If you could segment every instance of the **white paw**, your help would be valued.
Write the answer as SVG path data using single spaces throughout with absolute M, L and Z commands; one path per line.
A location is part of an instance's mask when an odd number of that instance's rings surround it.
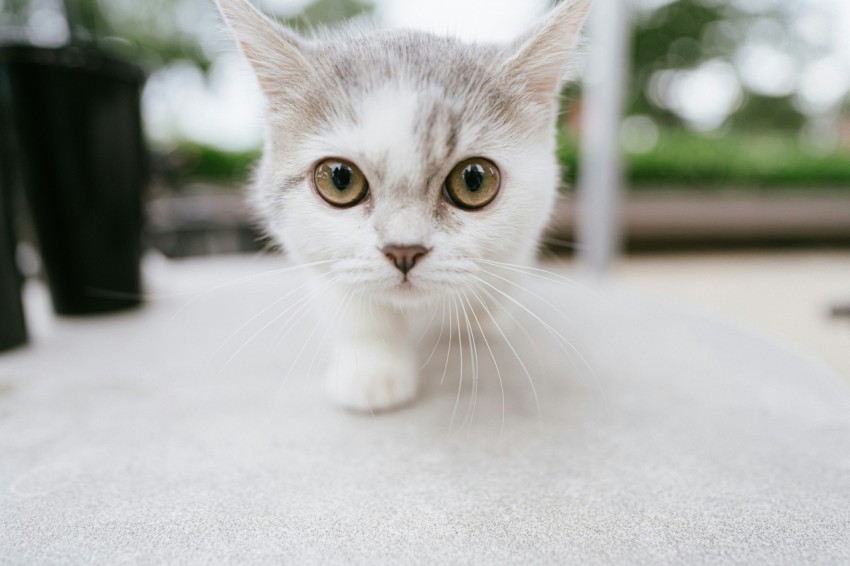
M 418 382 L 416 364 L 412 352 L 399 353 L 382 347 L 361 347 L 357 349 L 344 349 L 331 364 L 326 379 L 326 388 L 336 404 L 346 409 L 359 412 L 377 412 L 389 410 L 408 403 L 416 397 L 418 390 Z

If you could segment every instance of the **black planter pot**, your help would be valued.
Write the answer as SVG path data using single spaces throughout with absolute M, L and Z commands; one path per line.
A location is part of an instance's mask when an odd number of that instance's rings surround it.
M 12 172 L 10 159 L 11 155 L 10 140 L 8 136 L 0 136 L 0 352 L 26 343 L 27 335 L 21 301 L 21 278 L 17 268 L 15 256 L 15 241 L 12 221 Z M 8 127 L 0 113 L 0 128 Z
M 141 295 L 141 273 L 142 192 L 147 179 L 147 158 L 143 143 L 140 115 L 140 90 L 144 77 L 140 70 L 133 66 L 78 47 L 54 49 L 9 46 L 0 48 L 0 87 L 9 89 L 0 98 L 11 105 L 23 183 L 38 238 L 55 310 L 60 314 L 75 315 L 107 312 L 139 305 Z

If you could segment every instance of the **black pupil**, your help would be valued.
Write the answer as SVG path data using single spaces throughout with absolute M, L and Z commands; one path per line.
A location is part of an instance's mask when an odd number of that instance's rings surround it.
M 333 167 L 332 174 L 332 180 L 336 188 L 341 191 L 345 191 L 350 187 L 352 179 L 352 170 L 348 167 L 344 165 L 337 165 Z
M 484 182 L 484 169 L 479 165 L 471 165 L 465 169 L 463 173 L 463 177 L 467 190 L 474 192 L 478 191 L 482 186 Z

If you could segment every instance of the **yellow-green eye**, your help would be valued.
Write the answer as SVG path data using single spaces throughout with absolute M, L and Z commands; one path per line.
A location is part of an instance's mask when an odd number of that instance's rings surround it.
M 500 189 L 501 183 L 500 171 L 496 165 L 484 158 L 472 158 L 459 163 L 451 172 L 445 182 L 445 191 L 448 198 L 458 207 L 469 210 L 473 210 L 482 208 L 493 201 Z
M 317 166 L 314 175 L 314 179 L 316 188 L 321 197 L 333 206 L 344 208 L 355 206 L 365 198 L 369 189 L 367 181 L 361 171 L 353 164 L 347 161 L 339 159 L 327 159 Z

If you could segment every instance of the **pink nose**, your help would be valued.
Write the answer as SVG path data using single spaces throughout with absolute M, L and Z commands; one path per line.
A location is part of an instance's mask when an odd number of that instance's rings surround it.
M 426 255 L 430 250 L 420 245 L 408 246 L 388 245 L 381 250 L 389 260 L 405 275 L 415 266 L 417 261 Z

